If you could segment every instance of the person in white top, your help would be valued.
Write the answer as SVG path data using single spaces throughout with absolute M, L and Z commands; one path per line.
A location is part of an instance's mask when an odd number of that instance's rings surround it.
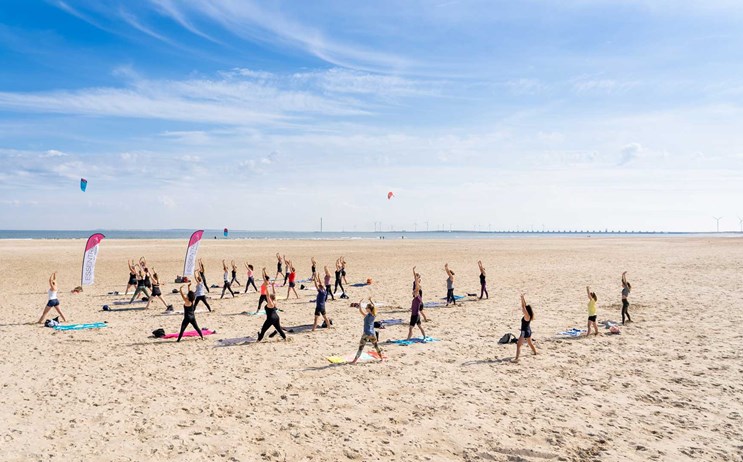
M 52 308 L 56 309 L 62 320 L 66 322 L 66 319 L 61 310 L 59 306 L 59 301 L 57 297 L 57 291 L 56 272 L 53 272 L 49 279 L 48 302 L 38 322 L 40 324 L 44 322 L 45 318 L 49 312 Z

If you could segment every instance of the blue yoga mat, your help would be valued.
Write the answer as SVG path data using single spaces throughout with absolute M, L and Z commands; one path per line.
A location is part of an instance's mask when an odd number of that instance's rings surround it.
M 104 328 L 108 325 L 104 322 L 95 322 L 97 323 L 77 324 L 59 325 L 54 327 L 55 330 L 60 330 L 64 331 L 73 330 L 80 330 L 87 329 Z
M 421 343 L 427 343 L 436 342 L 440 340 L 430 337 L 421 338 L 417 337 L 417 338 L 394 340 L 389 340 L 386 342 L 402 346 L 407 346 L 412 344 Z
M 466 298 L 465 296 L 461 295 L 454 295 L 454 300 L 461 300 Z M 440 299 L 445 300 L 446 300 L 446 297 L 443 297 Z

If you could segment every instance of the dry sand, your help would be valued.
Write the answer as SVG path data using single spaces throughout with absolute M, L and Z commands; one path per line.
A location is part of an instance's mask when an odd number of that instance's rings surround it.
M 0 241 L 0 385 L 2 460 L 406 460 L 485 460 L 508 461 L 583 460 L 743 460 L 743 327 L 742 240 L 730 238 L 604 238 L 522 239 L 424 241 L 203 241 L 201 249 L 210 283 L 221 282 L 221 258 L 236 258 L 275 271 L 275 251 L 286 253 L 297 265 L 300 279 L 309 275 L 311 255 L 322 265 L 346 255 L 349 283 L 374 278 L 372 287 L 349 289 L 351 300 L 329 302 L 328 310 L 336 325 L 333 329 L 290 336 L 290 342 L 214 348 L 216 339 L 254 335 L 265 318 L 236 315 L 256 306 L 256 294 L 212 302 L 216 312 L 196 315 L 201 325 L 218 331 L 206 340 L 162 341 L 149 337 L 155 328 L 178 331 L 179 316 L 160 316 L 161 305 L 146 311 L 101 312 L 101 306 L 122 298 L 104 294 L 124 289 L 128 276 L 125 259 L 145 255 L 166 282 L 166 299 L 180 307 L 172 281 L 182 270 L 185 241 L 107 240 L 101 245 L 95 286 L 76 296 L 68 292 L 79 283 L 83 240 Z M 379 317 L 408 319 L 411 267 L 417 263 L 427 301 L 445 296 L 445 261 L 457 272 L 456 293 L 475 292 L 478 287 L 477 259 L 482 259 L 488 270 L 490 301 L 467 301 L 457 308 L 428 309 L 427 333 L 442 341 L 424 345 L 384 346 L 388 362 L 331 367 L 324 356 L 354 353 L 362 330 L 362 318 L 348 303 L 369 295 L 403 309 L 383 308 Z M 633 320 L 620 335 L 567 341 L 554 336 L 562 329 L 585 326 L 587 283 L 598 293 L 599 320 L 620 318 L 620 271 L 629 271 Z M 61 306 L 71 322 L 108 321 L 108 329 L 60 333 L 34 324 L 46 301 L 47 277 L 58 269 Z M 526 348 L 520 365 L 510 363 L 516 347 L 496 344 L 502 333 L 519 331 L 519 294 L 523 289 L 536 311 L 533 329 L 540 355 L 533 357 Z M 300 301 L 281 302 L 283 326 L 311 323 L 313 291 L 300 291 Z M 381 330 L 381 340 L 405 337 L 406 325 Z

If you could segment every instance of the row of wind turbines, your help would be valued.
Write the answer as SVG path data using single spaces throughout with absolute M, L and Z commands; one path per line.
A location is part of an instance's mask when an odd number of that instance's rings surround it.
M 725 217 L 712 217 L 716 222 L 716 232 L 720 233 L 720 221 Z M 740 228 L 740 232 L 743 233 L 743 218 L 739 217 L 738 217 Z

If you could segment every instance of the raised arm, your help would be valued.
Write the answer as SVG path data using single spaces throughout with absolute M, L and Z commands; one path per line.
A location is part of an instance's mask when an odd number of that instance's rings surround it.
M 448 263 L 446 263 L 445 266 L 445 270 L 448 276 L 451 277 L 452 275 L 452 274 L 448 266 Z
M 315 288 L 319 291 L 322 286 L 320 283 L 320 281 L 319 277 L 316 272 L 313 276 L 313 282 L 315 286 Z
M 228 267 L 225 260 L 223 259 L 222 261 L 223 265 L 223 269 L 224 271 L 228 271 Z
M 316 261 L 314 257 L 315 256 L 311 257 L 311 261 L 312 265 L 316 265 Z
M 478 261 L 478 265 L 480 270 L 480 272 L 484 274 L 485 272 L 485 270 L 483 266 L 482 261 Z
M 590 290 L 590 286 L 588 286 L 586 287 L 587 295 L 590 301 L 592 299 Z
M 329 276 L 330 274 L 329 270 L 326 264 L 324 267 L 325 274 Z
M 56 290 L 56 271 L 50 275 L 49 281 L 50 289 L 55 290 Z
M 627 285 L 627 281 L 626 276 L 627 272 L 625 270 L 622 274 L 622 283 L 625 288 Z
M 520 297 L 522 310 L 527 316 L 528 314 L 528 312 L 526 310 L 526 306 L 525 295 L 523 292 Z
M 267 275 L 265 266 L 264 268 L 263 266 L 262 271 L 263 282 L 265 282 L 268 276 Z
M 127 260 L 127 262 L 130 272 L 135 272 L 135 269 L 133 265 L 133 261 L 131 260 Z
M 184 293 L 183 288 L 186 286 L 182 285 L 181 285 L 179 289 L 179 292 L 185 304 L 188 300 L 187 295 Z
M 413 274 L 414 278 L 414 280 L 417 280 L 417 275 L 416 268 L 417 268 L 415 265 L 412 269 Z

